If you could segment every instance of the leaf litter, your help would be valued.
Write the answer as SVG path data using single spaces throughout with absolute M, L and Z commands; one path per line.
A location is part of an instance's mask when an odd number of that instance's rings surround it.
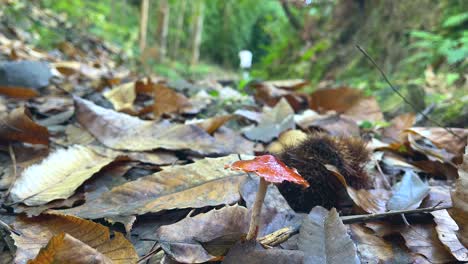
M 139 258 L 157 260 L 161 258 L 186 263 L 217 261 L 228 263 L 288 263 L 397 262 L 425 262 L 443 263 L 468 261 L 467 244 L 468 186 L 466 146 L 467 128 L 450 128 L 453 134 L 440 127 L 418 127 L 414 113 L 402 114 L 387 122 L 375 99 L 352 87 L 341 87 L 305 92 L 309 84 L 307 80 L 264 81 L 247 84 L 247 95 L 213 80 L 173 82 L 157 76 L 140 77 L 115 64 L 111 57 L 118 56 L 112 49 L 100 50 L 100 57 L 67 42 L 60 46 L 62 58 L 35 50 L 30 45 L 1 35 L 2 44 L 16 50 L 12 53 L 0 48 L 0 54 L 9 60 L 20 59 L 24 61 L 7 70 L 20 70 L 26 79 L 13 85 L 0 85 L 0 191 L 2 204 L 0 223 L 16 246 L 4 238 L 2 256 L 14 256 L 14 263 L 49 263 L 53 262 L 86 263 L 97 260 L 103 263 L 136 263 Z M 365 170 L 377 184 L 368 188 L 352 188 L 339 168 L 318 159 L 335 177 L 329 181 L 338 183 L 337 195 L 344 191 L 343 204 L 330 208 L 315 207 L 305 214 L 294 211 L 275 185 L 269 185 L 260 217 L 259 241 L 244 241 L 259 181 L 243 172 L 224 170 L 224 166 L 237 161 L 253 159 L 253 155 L 280 153 L 314 135 L 316 131 L 336 135 L 368 139 L 367 147 L 374 155 Z M 28 70 L 40 60 L 47 60 L 55 76 L 53 81 L 28 79 Z M 396 209 L 404 214 L 405 220 L 393 214 Z

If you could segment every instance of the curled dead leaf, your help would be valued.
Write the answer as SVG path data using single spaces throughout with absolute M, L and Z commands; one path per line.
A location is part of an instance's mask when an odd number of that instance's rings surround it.
M 31 118 L 29 113 L 27 109 L 23 107 L 19 107 L 0 119 L 0 141 L 4 141 L 8 142 L 13 141 L 17 141 L 29 143 L 34 144 L 39 144 L 48 145 L 49 141 L 49 134 L 48 129 L 34 122 Z

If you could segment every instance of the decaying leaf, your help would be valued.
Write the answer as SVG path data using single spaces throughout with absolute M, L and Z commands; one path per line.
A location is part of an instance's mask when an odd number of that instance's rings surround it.
M 364 97 L 344 112 L 346 116 L 353 120 L 357 122 L 364 121 L 371 121 L 373 122 L 384 121 L 384 116 L 375 97 Z
M 276 248 L 264 249 L 258 242 L 254 241 L 240 242 L 233 247 L 232 247 L 224 259 L 222 264 L 235 264 L 239 263 L 258 264 L 275 264 L 279 263 L 298 264 L 308 263 L 304 261 L 304 253 L 300 251 L 296 250 L 288 250 Z
M 345 226 L 341 221 L 337 212 L 334 208 L 329 211 L 319 206 L 312 209 L 308 216 L 304 218 L 302 225 L 299 232 L 298 243 L 299 250 L 303 251 L 305 256 L 305 263 L 324 263 L 337 264 L 345 262 L 348 263 L 360 263 L 357 253 L 356 248 L 348 234 Z
M 426 258 L 432 263 L 447 263 L 451 262 L 455 260 L 453 257 L 440 241 L 439 241 L 437 233 L 435 229 L 435 225 L 431 224 L 427 225 L 419 224 L 412 224 L 412 225 L 401 228 L 400 232 L 403 237 L 408 248 L 414 252 L 422 255 Z
M 93 200 L 89 200 L 82 205 L 71 209 L 59 210 L 57 212 L 93 219 L 105 217 L 109 218 L 119 216 L 138 215 L 146 213 L 179 208 L 197 208 L 237 202 L 240 198 L 239 191 L 239 185 L 245 178 L 241 173 L 222 169 L 224 165 L 238 159 L 236 154 L 220 158 L 208 158 L 199 160 L 192 164 L 165 168 L 160 172 L 132 181 L 114 188 Z
M 188 99 L 182 94 L 178 93 L 162 84 L 158 83 L 157 84 L 153 84 L 155 96 L 154 103 L 154 113 L 155 117 L 159 117 L 164 114 L 169 113 L 180 112 L 185 108 L 190 106 Z
M 458 225 L 455 222 L 450 216 L 446 210 L 437 210 L 430 213 L 434 216 L 434 220 L 437 224 L 435 228 L 437 232 L 439 240 L 445 245 L 456 259 L 461 262 L 468 262 L 468 249 L 461 243 L 457 237 L 456 233 L 459 229 Z
M 453 206 L 454 207 L 448 211 L 452 217 L 459 226 L 459 231 L 457 232 L 457 236 L 465 247 L 468 247 L 468 225 L 465 223 L 468 223 L 468 148 L 466 148 L 465 151 L 463 164 L 459 167 L 459 178 L 456 182 L 455 189 L 451 194 Z
M 427 183 L 424 183 L 419 177 L 419 176 L 412 171 L 406 171 L 401 181 L 394 185 L 392 195 L 387 204 L 387 209 L 392 210 L 397 210 L 414 209 L 418 208 L 422 201 L 428 194 L 430 189 Z
M 7 142 L 14 141 L 26 142 L 27 143 L 48 145 L 49 141 L 49 133 L 47 129 L 31 120 L 29 112 L 24 107 L 20 107 L 15 109 L 6 116 L 0 116 L 0 142 L 3 141 Z
M 194 217 L 188 217 L 174 224 L 160 227 L 156 232 L 158 241 L 165 252 L 177 261 L 184 263 L 200 263 L 216 259 L 219 255 L 213 255 L 216 251 L 221 252 L 225 252 L 221 249 L 228 249 L 241 239 L 248 229 L 248 210 L 244 207 L 236 205 L 225 207 L 219 210 L 213 210 L 207 213 L 198 215 Z M 219 238 L 225 238 L 229 235 L 234 235 L 234 239 L 225 240 Z M 223 245 L 222 241 L 228 244 Z
M 84 127 L 102 143 L 108 147 L 116 149 L 125 150 L 142 151 L 163 148 L 173 150 L 188 149 L 205 154 L 227 152 L 223 146 L 202 129 L 194 125 L 172 124 L 166 121 L 158 123 L 151 121 L 145 121 L 129 115 L 100 107 L 87 100 L 75 97 L 77 119 L 83 127 Z
M 118 86 L 113 88 L 113 89 L 108 91 L 103 94 L 113 105 L 116 111 L 131 112 L 133 111 L 133 103 L 136 98 L 135 84 L 133 82 L 129 82 Z
M 371 229 L 370 229 L 358 224 L 350 225 L 351 233 L 353 240 L 357 245 L 357 247 L 361 261 L 361 263 L 381 263 L 389 261 L 394 258 L 394 253 L 392 247 L 392 245 L 380 237 L 374 234 Z
M 28 99 L 35 97 L 39 95 L 39 92 L 35 90 L 28 88 L 22 87 L 18 87 L 6 86 L 0 85 L 0 95 L 4 95 L 15 98 Z
M 286 130 L 295 128 L 294 117 L 294 112 L 288 102 L 283 98 L 270 110 L 264 112 L 258 125 L 258 126 L 249 129 L 244 131 L 244 135 L 248 138 L 252 140 L 258 140 L 264 142 L 268 142 L 275 138 L 279 136 L 280 133 Z
M 398 116 L 397 116 L 390 121 L 391 125 L 388 127 L 384 128 L 382 132 L 382 136 L 389 139 L 391 141 L 401 141 L 401 136 L 406 129 L 408 129 L 413 126 L 413 125 L 415 121 L 416 117 L 414 113 L 406 113 Z
M 365 211 L 369 213 L 382 213 L 386 211 L 386 205 L 391 193 L 384 189 L 374 189 L 370 190 L 362 189 L 357 190 L 347 184 L 346 180 L 343 175 L 339 172 L 337 168 L 326 163 L 325 167 L 336 176 L 339 181 L 346 189 L 347 193 L 354 203 L 358 206 Z
M 446 129 L 438 127 L 413 127 L 405 131 L 420 135 L 428 139 L 434 143 L 438 147 L 445 150 L 454 155 L 454 162 L 457 164 L 461 164 L 464 153 L 465 148 L 467 144 L 468 133 L 468 129 L 456 128 L 449 128 L 456 136 L 448 132 Z
M 20 216 L 14 224 L 14 227 L 22 233 L 22 236 L 12 235 L 17 249 L 15 263 L 25 263 L 36 256 L 42 247 L 47 246 L 38 257 L 34 263 L 91 263 L 89 262 L 81 262 L 87 259 L 93 261 L 93 257 L 104 256 L 113 262 L 109 263 L 135 263 L 138 258 L 132 244 L 124 238 L 121 233 L 114 232 L 114 238 L 110 239 L 110 233 L 108 228 L 102 225 L 86 220 L 71 216 L 51 215 L 42 215 L 37 217 L 29 218 Z M 53 259 L 55 258 L 56 262 L 49 261 L 46 257 L 48 256 Z M 61 262 L 62 259 L 68 260 Z M 92 254 L 87 256 L 88 253 Z
M 349 109 L 362 99 L 364 96 L 360 90 L 347 87 L 341 87 L 334 89 L 323 89 L 315 91 L 310 95 L 310 108 L 318 112 L 325 112 L 329 110 L 333 110 L 337 112 L 342 113 Z
M 113 159 L 102 157 L 96 154 L 88 148 L 79 145 L 75 145 L 67 149 L 60 149 L 52 153 L 44 160 L 40 164 L 36 164 L 29 167 L 24 171 L 14 184 L 11 190 L 10 195 L 11 200 L 15 203 L 23 202 L 27 205 L 41 205 L 56 199 L 65 199 L 72 195 L 76 189 L 86 180 L 90 178 L 94 173 L 98 172 L 101 168 L 110 163 Z

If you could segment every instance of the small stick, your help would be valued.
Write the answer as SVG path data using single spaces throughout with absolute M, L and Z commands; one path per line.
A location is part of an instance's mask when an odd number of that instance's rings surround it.
M 452 206 L 447 206 L 437 207 L 437 205 L 432 207 L 415 209 L 407 210 L 398 210 L 381 213 L 362 215 L 358 215 L 344 216 L 340 217 L 344 225 L 345 224 L 350 224 L 357 223 L 368 222 L 382 218 L 397 215 L 409 214 L 422 213 L 426 213 L 439 210 L 443 210 L 452 208 Z M 261 244 L 266 247 L 270 247 L 278 245 L 288 240 L 292 236 L 298 233 L 301 225 L 296 225 L 282 228 L 276 231 L 258 239 Z
M 430 118 L 424 113 L 420 111 L 407 99 L 396 89 L 387 77 L 383 70 L 381 69 L 375 61 L 361 46 L 357 45 L 356 44 L 357 49 L 373 64 L 380 73 L 385 81 L 396 94 L 407 104 L 416 112 L 425 118 L 432 123 L 442 128 L 454 136 L 459 139 L 463 139 L 460 136 L 455 133 L 450 129 L 445 127 L 439 123 L 434 120 Z
M 9 225 L 1 220 L 0 221 L 0 227 L 4 228 L 7 231 L 13 233 L 18 236 L 21 236 L 21 233 L 18 231 L 14 229 Z
M 12 148 L 12 144 L 9 144 L 9 152 L 12 163 L 13 169 L 13 179 L 12 183 L 9 187 L 5 194 L 5 196 L 8 196 L 13 186 L 13 185 L 17 178 L 17 166 L 16 159 L 13 147 Z
M 143 257 L 139 259 L 137 263 L 142 263 L 143 261 L 148 260 L 162 249 L 159 243 L 155 243 L 149 253 L 144 256 Z

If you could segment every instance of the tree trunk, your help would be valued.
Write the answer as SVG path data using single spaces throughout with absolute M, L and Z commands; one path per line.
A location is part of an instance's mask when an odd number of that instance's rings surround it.
M 158 26 L 157 35 L 159 50 L 157 60 L 162 61 L 166 58 L 167 50 L 167 40 L 169 25 L 169 20 L 170 10 L 169 5 L 167 0 L 160 0 L 158 11 Z
M 196 5 L 194 9 L 195 14 L 194 15 L 195 27 L 193 31 L 192 53 L 191 60 L 191 65 L 195 65 L 197 64 L 199 60 L 200 50 L 200 46 L 202 38 L 203 27 L 204 11 L 204 2 L 200 0 L 197 0 Z
M 140 53 L 143 54 L 146 46 L 146 42 L 148 18 L 149 2 L 149 0 L 142 0 L 141 5 L 140 24 L 139 39 L 139 43 Z
M 180 5 L 178 9 L 178 16 L 176 22 L 176 30 L 175 34 L 173 50 L 172 54 L 175 59 L 178 57 L 181 40 L 182 39 L 184 35 L 184 31 L 183 27 L 184 25 L 185 13 L 186 5 L 187 1 L 180 1 L 179 3 Z

